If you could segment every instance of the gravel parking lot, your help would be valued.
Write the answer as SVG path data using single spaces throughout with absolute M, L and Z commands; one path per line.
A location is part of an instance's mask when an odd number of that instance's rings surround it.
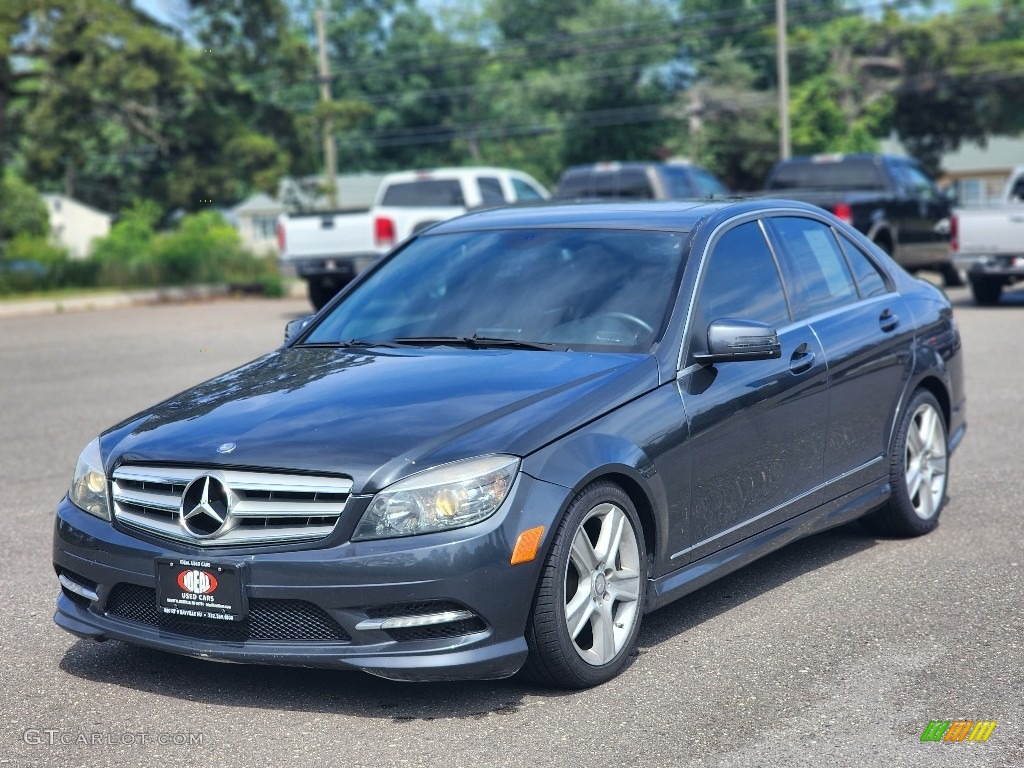
M 355 673 L 216 664 L 109 643 L 82 642 L 54 627 L 51 618 L 58 588 L 49 557 L 53 508 L 65 490 L 78 452 L 99 431 L 149 404 L 276 347 L 286 321 L 309 310 L 302 299 L 219 301 L 0 319 L 0 505 L 5 530 L 0 547 L 0 721 L 0 766 L 457 766 L 887 766 L 1024 766 L 1024 477 L 1019 456 L 1024 432 L 1024 347 L 1018 334 L 1024 320 L 1024 292 L 1009 293 L 999 308 L 974 308 L 965 289 L 952 290 L 966 350 L 969 431 L 953 462 L 949 502 L 937 532 L 919 540 L 876 540 L 851 525 L 796 543 L 644 619 L 638 656 L 620 677 L 594 691 L 557 693 L 514 680 L 455 684 L 398 684 Z M 922 743 L 919 738 L 930 720 L 995 720 L 999 723 L 986 743 Z

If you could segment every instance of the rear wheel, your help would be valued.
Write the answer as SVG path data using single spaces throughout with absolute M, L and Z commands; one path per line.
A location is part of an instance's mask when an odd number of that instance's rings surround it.
M 941 407 L 935 397 L 928 391 L 921 389 L 913 395 L 903 415 L 890 458 L 890 475 L 891 495 L 888 503 L 863 520 L 866 526 L 872 532 L 884 535 L 911 537 L 928 533 L 936 527 L 945 499 L 948 475 L 948 445 L 947 430 Z
M 1001 279 L 987 276 L 972 276 L 970 278 L 971 291 L 974 299 L 977 304 L 985 306 L 989 306 L 997 304 L 1000 300 L 1003 284 Z
M 584 489 L 571 504 L 558 530 L 538 586 L 527 629 L 529 655 L 523 672 L 542 684 L 568 688 L 587 688 L 604 682 L 618 674 L 633 654 L 645 604 L 646 546 L 636 510 L 626 492 L 611 482 L 596 482 Z

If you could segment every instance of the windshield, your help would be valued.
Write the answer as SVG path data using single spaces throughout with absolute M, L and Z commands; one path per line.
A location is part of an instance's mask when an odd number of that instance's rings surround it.
M 648 351 L 661 334 L 673 302 L 682 270 L 685 234 L 654 231 L 591 229 L 517 229 L 420 236 L 405 246 L 352 291 L 304 340 L 304 344 L 366 344 L 370 342 L 395 342 L 408 345 L 451 343 L 477 347 L 503 341 L 530 342 L 535 348 L 584 349 L 600 351 Z

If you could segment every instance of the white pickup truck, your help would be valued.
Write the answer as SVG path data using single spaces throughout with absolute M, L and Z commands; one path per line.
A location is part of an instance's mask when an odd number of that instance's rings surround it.
M 529 175 L 512 169 L 481 167 L 466 167 L 391 173 L 383 178 L 372 208 L 355 211 L 331 211 L 282 215 L 278 220 L 277 231 L 282 263 L 294 265 L 298 275 L 307 281 L 311 303 L 319 310 L 345 285 L 379 256 L 424 227 L 462 214 L 471 209 L 543 200 L 549 197 L 547 190 Z
M 1001 204 L 996 207 L 957 209 L 951 219 L 951 244 L 954 262 L 958 269 L 966 271 L 975 302 L 981 305 L 992 305 L 998 303 L 1004 286 L 1024 280 L 1024 165 L 1018 165 L 1011 174 L 1004 190 Z

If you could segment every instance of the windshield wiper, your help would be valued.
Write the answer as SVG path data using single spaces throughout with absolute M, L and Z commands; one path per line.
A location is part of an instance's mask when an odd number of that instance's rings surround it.
M 392 341 L 372 340 L 350 339 L 345 341 L 329 342 L 317 342 L 301 344 L 297 346 L 304 347 L 331 348 L 360 348 L 383 347 L 393 348 L 399 346 Z
M 475 334 L 471 336 L 440 336 L 400 337 L 393 340 L 395 344 L 415 346 L 420 345 L 439 345 L 462 346 L 472 348 L 501 347 L 547 351 L 554 350 L 568 350 L 567 346 L 561 344 L 482 336 Z

